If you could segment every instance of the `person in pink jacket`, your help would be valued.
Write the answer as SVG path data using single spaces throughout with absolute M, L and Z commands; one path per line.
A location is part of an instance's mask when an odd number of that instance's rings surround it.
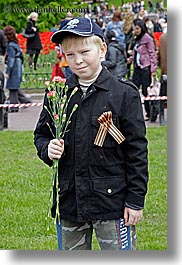
M 132 59 L 134 65 L 134 69 L 132 78 L 132 82 L 140 89 L 141 86 L 143 96 L 147 97 L 147 88 L 152 82 L 152 77 L 156 75 L 157 60 L 157 56 L 155 46 L 154 38 L 149 34 L 146 26 L 144 21 L 140 19 L 136 19 L 133 21 L 135 38 L 134 41 Z M 146 113 L 145 120 L 149 120 L 150 118 L 150 110 L 149 101 L 144 100 L 144 104 Z

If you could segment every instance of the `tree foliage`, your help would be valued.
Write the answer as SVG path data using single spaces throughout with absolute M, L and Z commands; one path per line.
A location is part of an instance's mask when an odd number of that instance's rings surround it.
M 2 28 L 7 25 L 11 25 L 14 26 L 18 34 L 22 31 L 25 26 L 27 21 L 27 17 L 30 13 L 36 11 L 39 15 L 39 19 L 38 17 L 37 25 L 39 28 L 40 32 L 45 31 L 49 31 L 53 24 L 59 24 L 60 20 L 65 17 L 67 12 L 71 10 L 74 15 L 80 16 L 83 12 L 84 8 L 86 8 L 86 4 L 75 4 L 74 1 L 68 0 L 53 1 L 39 0 L 32 0 L 28 1 L 26 0 L 22 3 L 17 0 L 1 0 L 0 7 L 0 27 Z
M 27 22 L 27 17 L 30 13 L 34 11 L 39 14 L 39 18 L 37 22 L 40 32 L 49 31 L 53 24 L 59 24 L 60 20 L 64 18 L 67 12 L 71 10 L 74 16 L 81 16 L 86 8 L 88 4 L 83 1 L 75 0 L 76 1 L 66 0 L 49 1 L 47 0 L 26 0 L 21 3 L 17 0 L 0 0 L 0 29 L 7 25 L 11 25 L 15 27 L 17 33 L 21 33 Z M 117 7 L 123 5 L 121 4 L 128 2 L 132 2 L 129 0 L 107 0 L 109 7 L 113 4 Z M 164 0 L 164 7 L 167 8 L 167 0 Z M 148 6 L 148 1 L 144 0 L 146 9 Z M 155 5 L 157 0 L 153 0 Z M 92 8 L 95 3 L 93 0 Z

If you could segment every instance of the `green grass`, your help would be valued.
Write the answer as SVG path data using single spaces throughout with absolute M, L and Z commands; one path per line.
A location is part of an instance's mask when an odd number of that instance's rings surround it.
M 37 92 L 39 88 L 45 88 L 45 81 L 50 80 L 51 80 L 52 74 L 52 69 L 55 62 L 56 55 L 54 50 L 50 50 L 50 53 L 46 55 L 44 54 L 40 54 L 38 58 L 37 66 L 37 70 L 30 69 L 29 66 L 28 61 L 29 55 L 25 54 L 24 55 L 24 65 L 23 63 L 24 68 L 21 85 L 21 89 L 31 89 L 33 88 L 37 90 Z
M 32 131 L 17 132 L 13 131 L 0 131 L 1 150 L 0 155 L 1 166 L 0 185 L 1 192 L 0 195 L 0 212 L 1 216 L 0 227 L 0 249 L 45 250 L 57 250 L 57 241 L 55 225 L 51 219 L 51 229 L 47 232 L 47 224 L 45 220 L 47 216 L 47 211 L 51 181 L 52 170 L 47 166 L 37 157 L 35 148 L 33 144 L 33 135 Z M 137 226 L 137 237 L 138 241 L 137 250 L 167 250 L 167 154 L 167 127 L 153 127 L 147 129 L 147 136 L 149 140 L 149 163 L 150 177 L 143 219 Z M 94 236 L 93 244 L 94 249 L 98 249 L 98 245 Z
M 167 250 L 167 127 L 157 127 L 155 128 L 147 128 L 147 136 L 149 140 L 149 180 L 148 191 L 146 199 L 144 214 L 142 222 L 137 226 L 138 234 L 138 246 L 140 250 Z

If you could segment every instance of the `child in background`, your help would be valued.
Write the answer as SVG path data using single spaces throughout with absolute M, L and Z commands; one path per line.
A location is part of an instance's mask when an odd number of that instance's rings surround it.
M 127 63 L 125 47 L 123 43 L 118 43 L 118 41 L 116 39 L 116 35 L 113 29 L 112 31 L 107 31 L 106 35 L 107 45 L 107 52 L 105 58 L 105 59 L 102 63 L 102 65 L 106 66 L 109 71 L 117 78 L 119 79 L 123 77 L 128 73 L 127 68 L 126 61 Z
M 52 79 L 56 76 L 61 76 L 59 77 L 65 78 L 65 76 L 61 69 L 60 64 L 60 63 L 62 56 L 61 48 L 58 46 L 56 46 L 55 49 L 56 54 L 56 58 L 55 63 L 52 70 Z

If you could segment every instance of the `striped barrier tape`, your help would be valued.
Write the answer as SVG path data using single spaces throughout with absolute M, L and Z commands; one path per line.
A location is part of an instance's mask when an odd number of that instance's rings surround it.
M 19 107 L 19 108 L 26 107 L 38 107 L 43 105 L 43 103 L 23 103 L 19 104 L 0 104 L 0 108 L 4 108 Z M 167 100 L 167 96 L 149 96 L 145 97 L 141 97 L 142 100 L 149 100 L 147 101 L 151 100 L 153 101 L 154 100 Z
M 42 103 L 23 103 L 21 104 L 0 104 L 0 108 L 4 108 L 19 107 L 19 108 L 26 107 L 30 107 L 41 106 L 44 104 Z
M 167 96 L 149 96 L 145 97 L 140 97 L 144 100 L 149 100 L 147 101 L 152 100 L 167 100 Z

